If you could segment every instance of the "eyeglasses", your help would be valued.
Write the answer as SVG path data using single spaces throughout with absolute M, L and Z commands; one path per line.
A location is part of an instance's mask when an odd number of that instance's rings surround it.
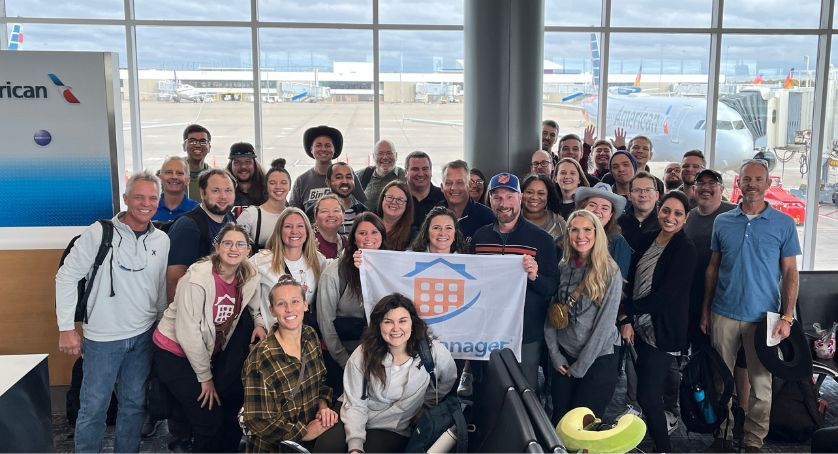
M 531 163 L 532 168 L 546 167 L 550 165 L 552 161 L 548 160 L 545 160 L 541 161 L 536 161 Z
M 189 145 L 199 145 L 203 146 L 211 144 L 210 143 L 210 141 L 206 139 L 197 139 L 191 138 L 184 141 Z
M 484 180 L 482 179 L 478 179 L 474 180 L 470 180 L 469 182 L 469 185 L 482 185 L 484 184 Z
M 234 245 L 235 245 L 237 249 L 242 250 L 246 249 L 249 245 L 246 241 L 237 241 L 235 242 L 231 240 L 225 240 L 220 242 L 220 244 L 223 248 L 228 249 L 232 249 Z
M 655 188 L 632 188 L 630 192 L 637 195 L 642 194 L 650 194 L 657 191 L 657 189 Z
M 695 186 L 699 187 L 710 186 L 716 186 L 722 184 L 717 181 L 713 180 L 709 180 L 711 181 L 697 181 L 695 182 Z
M 681 168 L 668 168 L 670 169 L 665 169 L 665 173 L 679 173 L 681 172 Z
M 407 203 L 407 199 L 393 196 L 391 195 L 385 195 L 384 198 L 385 202 L 389 203 L 393 203 L 394 202 L 398 205 L 403 205 Z

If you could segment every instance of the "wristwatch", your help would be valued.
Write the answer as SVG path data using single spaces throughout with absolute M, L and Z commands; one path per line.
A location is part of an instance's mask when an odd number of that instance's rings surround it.
M 789 323 L 790 327 L 794 322 L 794 318 L 791 316 L 787 315 L 783 314 L 785 315 L 781 315 L 780 319 L 785 321 Z

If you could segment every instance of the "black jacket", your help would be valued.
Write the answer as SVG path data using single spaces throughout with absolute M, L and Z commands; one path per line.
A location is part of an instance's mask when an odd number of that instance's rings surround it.
M 690 290 L 697 258 L 694 246 L 682 230 L 673 237 L 663 250 L 654 271 L 650 293 L 646 296 L 636 300 L 632 299 L 638 262 L 653 243 L 658 233 L 652 232 L 643 234 L 633 257 L 626 288 L 627 297 L 623 306 L 627 315 L 651 314 L 657 348 L 663 351 L 680 351 L 688 346 L 688 333 Z

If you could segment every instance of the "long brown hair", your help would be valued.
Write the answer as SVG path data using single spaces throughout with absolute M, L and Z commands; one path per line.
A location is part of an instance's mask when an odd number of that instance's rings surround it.
M 410 336 L 406 343 L 406 352 L 411 357 L 418 356 L 421 342 L 430 342 L 432 334 L 427 324 L 417 313 L 413 301 L 399 293 L 394 293 L 384 297 L 376 304 L 371 313 L 369 326 L 365 330 L 360 341 L 363 348 L 363 364 L 362 368 L 365 379 L 371 383 L 371 378 L 376 378 L 383 389 L 386 383 L 386 372 L 382 363 L 389 350 L 389 346 L 382 337 L 380 330 L 380 326 L 386 314 L 393 309 L 404 308 L 409 313 L 412 325 Z
M 218 235 L 216 243 L 209 256 L 202 259 L 200 261 L 210 260 L 213 266 L 213 271 L 217 273 L 220 271 L 221 260 L 216 247 L 221 244 L 227 234 L 231 232 L 239 232 L 244 236 L 248 245 L 252 244 L 252 240 L 244 226 L 239 225 L 232 223 L 228 223 L 223 226 Z M 238 266 L 235 274 L 237 279 L 237 287 L 240 288 L 251 278 L 256 275 L 256 269 L 245 258 Z
M 385 195 L 390 188 L 396 187 L 403 192 L 407 200 L 405 206 L 405 211 L 394 227 L 392 231 L 388 232 L 387 238 L 386 249 L 396 251 L 403 251 L 407 249 L 409 245 L 414 217 L 414 211 L 413 198 L 407 184 L 397 179 L 387 183 L 381 192 L 375 212 L 383 221 L 384 218 L 383 207 Z
M 361 287 L 359 270 L 354 263 L 354 252 L 359 249 L 356 243 L 355 236 L 359 226 L 363 222 L 369 222 L 380 232 L 382 240 L 382 247 L 386 242 L 386 231 L 380 218 L 375 214 L 371 212 L 363 212 L 354 218 L 353 223 L 345 249 L 339 263 L 339 276 L 345 279 L 347 286 L 347 291 L 350 291 L 359 296 L 361 295 Z

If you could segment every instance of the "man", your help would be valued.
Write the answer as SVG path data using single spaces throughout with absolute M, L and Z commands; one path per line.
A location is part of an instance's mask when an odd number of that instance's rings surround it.
M 518 177 L 508 173 L 500 173 L 491 178 L 488 189 L 491 207 L 496 217 L 496 221 L 477 230 L 473 237 L 474 249 L 476 254 L 514 254 L 523 255 L 524 268 L 527 273 L 527 285 L 523 317 L 523 337 L 521 349 L 521 365 L 524 375 L 534 390 L 538 387 L 537 375 L 541 354 L 541 347 L 544 341 L 544 326 L 548 305 L 557 290 L 559 279 L 556 247 L 550 235 L 521 216 L 521 194 Z
M 306 202 L 315 201 L 330 191 L 326 177 L 326 172 L 333 160 L 340 156 L 343 146 L 343 137 L 340 131 L 324 125 L 307 129 L 304 134 L 304 149 L 307 155 L 315 160 L 313 168 L 302 174 L 295 180 L 291 195 L 291 205 L 305 210 Z M 360 183 L 356 180 L 353 192 L 354 197 L 363 203 L 367 201 L 366 197 Z
M 673 190 L 681 188 L 682 183 L 681 170 L 681 165 L 678 163 L 668 163 L 664 170 L 664 178 L 665 192 L 667 193 Z
M 558 139 L 559 130 L 559 126 L 556 121 L 547 119 L 542 122 L 542 126 L 541 149 L 554 156 L 552 149 Z
M 633 250 L 638 250 L 644 233 L 660 230 L 656 211 L 659 194 L 655 185 L 654 177 L 646 171 L 640 171 L 631 179 L 629 200 L 631 203 L 627 206 L 624 214 L 617 219 L 622 230 L 622 234 Z
M 587 172 L 587 162 L 583 162 L 583 143 L 580 137 L 575 134 L 568 134 L 563 136 L 559 142 L 559 158 L 571 158 L 580 163 L 591 187 L 600 181 L 598 178 L 592 175 Z
M 158 176 L 161 180 L 163 186 L 157 210 L 152 220 L 164 223 L 173 221 L 181 215 L 195 208 L 199 203 L 187 196 L 188 187 L 190 182 L 189 172 L 189 167 L 186 159 L 179 157 L 167 157 L 158 173 Z
M 245 208 L 251 205 L 262 205 L 267 199 L 267 185 L 264 172 L 256 159 L 256 153 L 253 145 L 244 141 L 231 145 L 228 158 L 229 162 L 226 169 L 236 180 L 235 206 L 237 215 Z
M 187 155 L 187 160 L 190 171 L 190 179 L 188 196 L 196 200 L 200 198 L 200 191 L 198 185 L 198 178 L 201 173 L 211 168 L 204 160 L 209 153 L 211 148 L 211 136 L 208 130 L 203 126 L 196 124 L 191 124 L 184 129 L 183 136 L 183 148 Z
M 650 173 L 650 170 L 647 164 L 651 159 L 653 155 L 653 146 L 651 141 L 648 137 L 639 135 L 632 138 L 628 144 L 628 151 L 635 159 L 637 165 L 636 167 L 638 171 L 643 170 Z M 664 186 L 663 181 L 653 176 L 659 194 L 664 193 Z
M 683 181 L 682 191 L 690 198 L 691 208 L 695 208 L 697 201 L 695 183 L 697 174 L 706 168 L 706 161 L 703 153 L 699 150 L 689 150 L 683 155 L 681 163 L 681 177 Z
M 456 160 L 446 164 L 442 169 L 443 179 L 442 190 L 445 200 L 439 204 L 445 206 L 453 211 L 457 217 L 459 226 L 467 244 L 471 244 L 472 237 L 479 227 L 495 222 L 495 217 L 490 208 L 474 201 L 468 194 L 469 168 L 467 163 L 462 160 Z
M 622 150 L 613 151 L 609 164 L 610 172 L 603 180 L 607 180 L 610 175 L 610 181 L 613 181 L 612 186 L 612 191 L 616 194 L 622 195 L 628 199 L 630 192 L 630 183 L 637 170 L 637 164 L 633 156 L 627 152 Z M 619 216 L 622 213 L 614 213 L 615 216 Z
M 201 196 L 201 202 L 199 206 L 177 219 L 168 232 L 172 247 L 169 251 L 168 258 L 168 266 L 166 271 L 167 289 L 167 302 L 173 301 L 178 280 L 186 273 L 187 268 L 200 258 L 209 254 L 217 234 L 226 223 L 235 221 L 230 213 L 235 197 L 235 183 L 233 178 L 225 169 L 210 169 L 199 176 L 199 188 Z
M 353 194 L 355 187 L 354 180 L 355 176 L 350 166 L 343 162 L 338 162 L 329 166 L 326 173 L 326 178 L 328 182 L 331 193 L 336 195 L 343 208 L 343 222 L 338 233 L 342 235 L 346 235 L 350 232 L 355 217 L 362 212 L 369 211 L 367 207 L 356 199 Z M 314 208 L 316 204 L 316 200 L 307 202 L 306 211 L 311 219 L 315 218 Z
M 88 320 L 83 326 L 84 357 L 80 407 L 75 429 L 75 452 L 100 452 L 106 427 L 106 415 L 115 383 L 119 402 L 115 446 L 115 452 L 138 452 L 144 415 L 146 382 L 150 369 L 152 354 L 152 331 L 155 323 L 167 306 L 165 285 L 166 261 L 169 250 L 169 238 L 150 223 L 159 202 L 160 182 L 151 172 L 143 171 L 128 178 L 123 199 L 127 209 L 112 218 L 113 238 L 110 249 L 94 280 L 87 308 Z M 56 275 L 56 310 L 59 332 L 59 350 L 70 355 L 80 355 L 83 341 L 75 329 L 74 314 L 78 297 L 78 281 L 89 274 L 103 236 L 103 227 L 99 221 L 87 228 L 76 242 Z
M 781 312 L 781 317 L 770 333 L 776 339 L 784 339 L 789 336 L 798 292 L 799 278 L 795 257 L 801 253 L 794 221 L 789 216 L 774 209 L 765 200 L 765 192 L 770 185 L 769 172 L 766 162 L 761 160 L 747 160 L 740 167 L 739 186 L 742 192 L 742 200 L 739 206 L 718 216 L 714 223 L 710 246 L 712 252 L 706 272 L 706 284 L 700 326 L 703 333 L 710 335 L 713 346 L 723 358 L 729 369 L 733 371 L 738 348 L 744 347 L 751 392 L 743 430 L 743 443 L 745 452 L 759 452 L 769 428 L 772 393 L 772 377 L 755 354 L 754 333 L 758 323 L 764 323 L 766 311 Z M 720 438 L 714 442 L 713 449 L 725 449 L 724 440 Z
M 592 151 L 595 168 L 593 175 L 604 182 L 603 176 L 610 172 L 609 163 L 613 150 L 611 143 L 608 140 L 602 139 L 597 141 L 593 144 Z
M 388 140 L 381 139 L 374 147 L 374 159 L 375 165 L 367 167 L 357 173 L 356 176 L 364 190 L 368 206 L 378 206 L 378 200 L 385 185 L 391 181 L 398 179 L 402 181 L 406 181 L 404 169 L 400 168 L 395 165 L 398 156 L 395 146 Z
M 428 212 L 435 206 L 445 199 L 441 189 L 435 186 L 431 183 L 432 167 L 431 157 L 426 153 L 422 151 L 413 151 L 405 158 L 405 167 L 407 175 L 407 182 L 414 204 L 414 218 L 413 225 L 419 230 Z
M 542 174 L 547 176 L 552 180 L 554 170 L 553 161 L 550 153 L 543 150 L 536 150 L 531 157 L 531 173 Z

